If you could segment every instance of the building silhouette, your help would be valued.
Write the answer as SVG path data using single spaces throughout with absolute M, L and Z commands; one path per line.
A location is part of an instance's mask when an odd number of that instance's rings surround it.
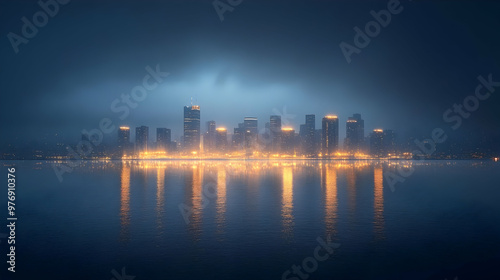
M 380 157 L 384 156 L 384 133 L 382 129 L 374 129 L 369 138 L 370 138 L 370 154 L 375 157 Z
M 156 148 L 160 150 L 166 151 L 170 151 L 171 141 L 171 130 L 166 128 L 157 128 L 156 131 Z
M 256 142 L 258 138 L 258 121 L 256 117 L 245 117 L 244 120 L 244 135 L 245 147 L 248 148 L 252 148 L 256 146 Z
M 281 133 L 281 153 L 285 154 L 292 155 L 295 153 L 295 131 L 293 128 L 283 127 Z
M 353 114 L 353 117 L 349 117 L 346 123 L 346 131 L 345 146 L 345 150 L 352 153 L 358 152 L 362 150 L 364 145 L 364 120 L 362 119 L 360 114 Z
M 200 148 L 200 106 L 196 105 L 190 106 L 184 106 L 184 128 L 183 147 L 186 152 L 199 152 Z
M 219 128 L 216 128 L 216 147 L 217 151 L 223 152 L 227 151 L 228 146 L 227 137 L 227 132 L 226 128 L 221 128 L 223 127 Z
M 233 136 L 232 141 L 233 147 L 236 149 L 240 149 L 242 148 L 244 143 L 245 133 L 244 125 L 243 123 L 239 123 L 237 128 L 234 128 Z
M 305 116 L 305 124 L 303 128 L 304 130 L 302 140 L 303 138 L 303 150 L 305 155 L 311 156 L 316 154 L 315 148 L 316 144 L 315 133 L 316 130 L 315 125 L 315 115 L 313 114 L 309 114 Z
M 338 149 L 339 129 L 339 121 L 337 116 L 331 115 L 326 115 L 322 120 L 322 152 L 323 156 L 331 157 L 336 153 Z
M 214 151 L 216 146 L 216 122 L 214 121 L 207 121 L 206 124 L 207 130 L 204 135 L 203 142 L 204 151 Z
M 137 153 L 143 152 L 147 152 L 148 150 L 148 141 L 149 131 L 149 127 L 145 126 L 139 126 L 141 127 L 136 127 L 136 131 L 135 148 Z
M 270 127 L 271 149 L 274 153 L 279 152 L 280 148 L 281 140 L 281 133 L 282 127 L 281 120 L 281 116 L 276 115 L 272 115 L 271 117 L 270 115 Z
M 126 126 L 120 126 L 118 130 L 118 149 L 119 153 L 123 154 L 128 152 L 128 150 L 130 147 L 130 128 Z

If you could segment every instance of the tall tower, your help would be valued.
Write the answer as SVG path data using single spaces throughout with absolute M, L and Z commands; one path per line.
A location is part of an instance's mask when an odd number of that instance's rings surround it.
M 184 108 L 184 138 L 183 136 L 184 144 L 184 150 L 188 152 L 199 152 L 200 148 L 200 106 L 196 105 L 186 106 Z
M 245 147 L 248 148 L 253 147 L 257 140 L 258 136 L 258 121 L 256 117 L 245 117 L 244 120 L 244 130 Z
M 364 120 L 362 119 L 360 114 L 354 114 L 353 117 L 349 117 L 346 123 L 346 133 L 345 146 L 346 150 L 352 153 L 358 152 L 362 149 L 364 142 Z
M 165 151 L 169 150 L 171 143 L 171 130 L 166 128 L 157 128 L 156 132 L 156 136 L 157 148 L 158 149 Z
M 338 149 L 339 129 L 339 124 L 338 117 L 334 115 L 326 115 L 322 120 L 322 152 L 324 156 L 329 156 L 329 157 L 333 156 Z
M 316 146 L 315 139 L 315 116 L 314 114 L 310 114 L 305 116 L 305 128 L 304 126 L 305 131 L 304 140 L 304 150 L 305 154 L 309 155 L 313 155 L 316 154 L 315 147 Z
M 270 135 L 272 143 L 272 151 L 274 152 L 278 152 L 281 142 L 281 133 L 282 127 L 281 120 L 281 116 L 276 115 L 272 115 L 271 117 L 270 115 Z
M 136 127 L 136 137 L 135 141 L 136 145 L 136 152 L 147 152 L 148 150 L 148 141 L 149 131 L 149 127 L 145 126 L 139 126 L 141 127 Z
M 226 128 L 219 127 L 221 128 L 216 128 L 216 145 L 217 151 L 222 152 L 226 151 L 228 143 L 227 142 L 227 132 Z
M 382 129 L 374 129 L 370 136 L 370 152 L 372 156 L 378 157 L 382 157 L 384 154 L 384 133 Z
M 130 128 L 125 126 L 120 126 L 118 132 L 118 147 L 120 150 L 124 150 L 125 149 L 129 146 L 130 142 Z
M 216 143 L 216 122 L 214 121 L 208 121 L 207 123 L 206 121 L 207 130 L 203 139 L 203 143 L 204 151 L 211 151 L 215 149 Z

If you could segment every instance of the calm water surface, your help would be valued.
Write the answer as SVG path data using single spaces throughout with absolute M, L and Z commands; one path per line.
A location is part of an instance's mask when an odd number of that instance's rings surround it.
M 406 161 L 397 162 L 357 161 L 133 161 L 83 162 L 59 182 L 49 162 L 23 161 L 3 161 L 2 166 L 6 175 L 8 166 L 16 166 L 17 183 L 16 274 L 6 273 L 7 239 L 1 239 L 2 279 L 129 279 L 125 275 L 135 276 L 135 280 L 150 279 L 282 279 L 284 272 L 313 259 L 318 237 L 340 244 L 325 261 L 320 261 L 301 277 L 291 272 L 285 279 L 344 279 L 500 279 L 500 202 L 500 163 L 488 161 L 432 161 L 421 163 Z M 395 170 L 398 165 L 415 168 L 414 173 L 392 191 L 383 174 Z M 2 224 L 7 222 L 6 180 L 0 201 Z M 7 231 L 3 225 L 0 234 Z

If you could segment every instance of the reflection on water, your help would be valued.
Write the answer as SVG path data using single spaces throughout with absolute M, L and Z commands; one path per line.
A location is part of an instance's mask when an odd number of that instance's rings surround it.
M 218 228 L 218 233 L 223 233 L 223 228 L 225 224 L 226 199 L 226 170 L 224 166 L 220 165 L 217 169 L 217 190 L 216 207 L 217 211 L 216 220 Z
M 121 228 L 120 239 L 123 241 L 127 241 L 129 237 L 130 211 L 130 165 L 124 162 L 122 165 L 121 176 L 121 184 L 120 188 L 121 192 L 120 201 L 120 206 Z
M 166 167 L 161 166 L 157 168 L 157 182 L 156 187 L 157 185 L 156 199 L 156 203 L 157 223 L 157 227 L 159 232 L 159 236 L 163 231 L 163 221 L 164 203 L 164 199 L 165 177 L 165 173 Z
M 384 207 L 383 184 L 383 169 L 381 165 L 379 165 L 374 167 L 374 230 L 376 239 L 383 239 L 384 235 Z
M 215 224 L 219 236 L 229 224 L 226 211 L 228 207 L 236 198 L 227 195 L 228 190 L 234 187 L 235 178 L 244 185 L 246 195 L 245 200 L 260 203 L 267 200 L 256 197 L 262 194 L 258 190 L 261 184 L 270 184 L 274 193 L 279 192 L 280 201 L 273 202 L 280 206 L 281 228 L 284 239 L 290 241 L 293 237 L 294 228 L 296 224 L 293 206 L 308 198 L 296 197 L 297 185 L 294 189 L 294 179 L 320 174 L 319 186 L 307 186 L 311 192 L 316 188 L 320 188 L 324 203 L 324 226 L 327 234 L 337 235 L 339 219 L 347 219 L 351 224 L 356 217 L 355 210 L 367 212 L 367 208 L 357 209 L 357 191 L 361 186 L 368 187 L 373 184 L 373 231 L 376 239 L 383 239 L 385 223 L 384 219 L 383 164 L 390 166 L 390 163 L 373 163 L 360 161 L 342 162 L 323 162 L 319 161 L 289 162 L 284 161 L 280 162 L 257 161 L 251 162 L 235 161 L 123 161 L 121 165 L 121 239 L 127 238 L 130 221 L 130 202 L 131 168 L 135 169 L 133 175 L 139 173 L 139 179 L 131 181 L 146 185 L 148 181 L 147 171 L 156 170 L 156 223 L 159 237 L 164 231 L 164 220 L 167 215 L 166 211 L 165 198 L 169 194 L 164 191 L 167 184 L 172 189 L 179 189 L 184 195 L 184 199 L 174 203 L 184 203 L 190 208 L 187 228 L 195 240 L 199 240 L 205 225 Z M 169 183 L 164 176 L 167 169 L 173 174 L 181 175 L 184 185 Z M 281 186 L 267 180 L 281 176 Z M 368 171 L 373 166 L 372 180 L 368 178 Z M 214 186 L 214 193 L 210 196 L 210 186 Z M 213 215 L 205 215 L 205 211 L 214 211 Z M 316 172 L 306 172 L 312 168 Z M 252 212 L 245 214 L 251 216 Z
M 337 171 L 333 164 L 328 163 L 323 165 L 322 170 L 322 186 L 324 190 L 325 202 L 325 221 L 326 235 L 336 235 L 336 229 L 335 225 L 337 218 L 338 203 L 337 194 Z
M 282 168 L 282 201 L 281 203 L 282 207 L 281 211 L 283 228 L 283 232 L 286 239 L 290 239 L 293 235 L 293 176 L 293 172 L 292 167 L 287 166 Z

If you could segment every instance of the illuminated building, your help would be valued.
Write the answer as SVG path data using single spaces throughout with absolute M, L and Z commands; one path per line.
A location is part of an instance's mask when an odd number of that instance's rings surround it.
M 293 128 L 283 127 L 281 133 L 281 138 L 282 142 L 281 143 L 281 152 L 284 154 L 292 155 L 294 154 L 295 140 L 295 131 Z
M 165 151 L 170 150 L 171 142 L 171 130 L 166 128 L 157 128 L 156 133 L 156 139 L 157 149 L 163 150 Z
M 245 147 L 248 148 L 253 147 L 258 137 L 258 122 L 257 118 L 253 117 L 245 117 L 244 120 L 244 129 L 245 133 L 244 135 L 245 143 Z
M 226 128 L 217 128 L 216 131 L 216 145 L 217 151 L 226 151 L 227 149 L 227 132 Z
M 313 114 L 309 114 L 305 116 L 304 136 L 303 141 L 304 139 L 303 145 L 304 143 L 304 153 L 307 155 L 315 155 L 316 153 L 315 149 L 316 151 L 315 145 L 316 147 L 315 136 L 315 115 Z
M 136 127 L 136 131 L 135 148 L 137 153 L 143 152 L 147 152 L 148 148 L 149 127 L 145 126 L 139 126 L 141 127 Z
M 184 128 L 183 147 L 185 151 L 190 152 L 199 152 L 200 146 L 200 106 L 194 105 L 190 106 L 184 106 Z
M 281 127 L 282 129 L 281 122 L 281 116 L 276 115 L 272 115 L 271 117 L 270 115 L 270 132 L 272 151 L 274 152 L 278 152 L 281 141 L 280 139 L 281 135 Z
M 322 152 L 323 156 L 333 156 L 338 149 L 339 129 L 339 124 L 338 117 L 333 115 L 326 115 L 322 120 Z
M 383 134 L 383 149 L 384 155 L 395 155 L 396 151 L 396 134 L 394 130 L 384 130 Z
M 212 151 L 215 149 L 216 145 L 216 122 L 214 121 L 208 121 L 207 123 L 206 121 L 207 129 L 203 139 L 204 151 Z
M 384 139 L 384 134 L 382 129 L 374 129 L 370 136 L 370 151 L 371 155 L 376 157 L 380 157 L 384 155 L 384 148 L 383 144 L 384 142 L 383 137 Z
M 125 126 L 121 126 L 118 130 L 118 148 L 121 153 L 126 152 L 128 149 L 130 145 L 130 128 Z
M 233 146 L 238 149 L 242 147 L 244 142 L 244 136 L 245 134 L 244 125 L 243 123 L 239 123 L 237 128 L 234 128 L 234 131 L 232 141 Z
M 354 114 L 353 117 L 349 117 L 346 123 L 346 132 L 345 147 L 346 151 L 353 153 L 358 152 L 362 149 L 364 142 L 364 120 L 362 119 L 360 114 Z

